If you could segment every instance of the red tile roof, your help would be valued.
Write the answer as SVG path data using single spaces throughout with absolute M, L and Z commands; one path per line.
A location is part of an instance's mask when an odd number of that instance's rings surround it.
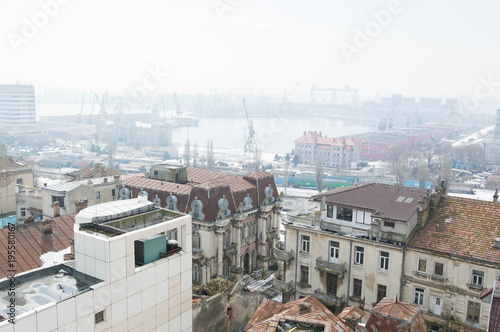
M 312 296 L 308 296 L 308 297 L 298 300 L 286 303 L 283 303 L 267 299 L 263 300 L 243 331 L 267 331 L 269 323 L 271 322 L 276 315 L 289 320 L 306 322 L 319 321 L 333 325 L 335 331 L 344 332 L 353 332 L 352 328 L 334 315 L 320 302 Z M 310 310 L 305 310 L 304 312 L 300 312 L 300 305 L 303 303 L 309 303 L 311 306 Z
M 493 247 L 496 239 L 500 234 L 500 203 L 496 203 L 457 197 L 445 196 L 431 214 L 429 220 L 426 225 L 415 233 L 408 245 L 411 247 L 430 250 L 437 252 L 470 258 L 500 265 L 500 250 Z
M 326 197 L 326 202 L 335 205 L 345 206 L 373 212 L 376 217 L 383 218 L 387 218 L 393 220 L 408 221 L 417 211 L 419 197 L 424 193 L 422 190 L 404 187 L 373 183 L 359 185 L 348 187 L 340 187 L 315 196 L 311 197 L 314 201 L 320 202 L 322 197 Z
M 70 247 L 70 238 L 73 238 L 73 232 L 74 218 L 75 214 L 52 218 L 52 233 L 42 234 L 40 222 L 30 223 L 16 227 L 15 236 L 15 270 L 19 273 L 38 268 L 42 266 L 41 255 L 48 252 L 57 252 Z M 0 231 L 0 278 L 4 278 L 9 274 L 8 270 L 11 269 L 8 264 L 7 258 L 8 244 L 8 228 L 2 228 Z
M 365 326 L 364 331 L 375 332 L 427 332 L 427 328 L 422 314 L 418 306 L 386 298 L 383 298 L 373 309 L 373 311 Z

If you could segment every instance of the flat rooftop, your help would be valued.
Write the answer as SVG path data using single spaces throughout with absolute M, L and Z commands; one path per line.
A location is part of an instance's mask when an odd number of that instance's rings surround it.
M 80 225 L 80 229 L 92 233 L 96 233 L 108 237 L 112 237 L 143 228 L 149 227 L 156 224 L 184 216 L 185 214 L 157 207 L 151 202 L 143 198 L 137 198 L 135 199 L 121 200 L 100 204 L 86 208 L 78 213 L 75 217 L 75 223 Z
M 91 289 L 88 287 L 103 281 L 77 271 L 71 266 L 74 262 L 71 263 L 61 264 L 47 268 L 29 272 L 16 277 L 15 297 L 16 311 L 16 316 L 25 312 L 30 311 L 48 303 L 56 303 Z M 10 279 L 3 279 L 0 283 L 0 304 L 1 308 L 0 315 L 6 318 L 9 310 L 7 306 L 10 302 L 10 296 L 8 295 L 10 284 Z

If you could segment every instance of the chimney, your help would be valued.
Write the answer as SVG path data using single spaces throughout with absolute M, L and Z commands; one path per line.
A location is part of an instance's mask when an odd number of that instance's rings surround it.
M 48 234 L 52 233 L 52 220 L 49 219 L 47 220 L 42 221 L 42 227 L 41 225 L 42 233 L 44 234 Z
M 498 189 L 496 189 L 494 194 L 493 197 L 493 202 L 496 202 L 494 203 L 498 202 L 499 195 L 498 194 Z
M 54 203 L 53 201 L 53 211 L 54 217 L 56 217 L 60 216 L 60 205 L 59 201 L 55 201 Z
M 91 187 L 89 188 L 93 187 L 93 182 L 90 180 L 88 180 L 87 183 L 88 187 Z
M 319 134 L 320 138 L 322 136 L 322 132 L 320 130 Z
M 121 181 L 120 180 L 120 176 L 119 175 L 115 175 L 114 177 L 114 181 L 117 182 Z
M 101 176 L 102 177 L 103 177 L 107 175 L 107 172 L 104 170 L 103 170 L 100 172 Z
M 106 177 L 103 179 L 104 183 L 108 183 L 108 178 Z
M 74 238 L 70 238 L 70 246 L 71 254 L 74 258 L 75 253 L 74 242 Z
M 44 187 L 47 187 L 47 183 L 44 183 Z

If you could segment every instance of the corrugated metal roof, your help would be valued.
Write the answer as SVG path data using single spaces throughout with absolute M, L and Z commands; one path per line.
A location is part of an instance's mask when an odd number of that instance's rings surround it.
M 93 186 L 94 185 L 99 185 L 104 183 L 104 179 L 107 179 L 108 183 L 115 181 L 113 176 L 108 176 L 110 177 L 104 177 L 88 179 L 77 181 L 66 182 L 58 184 L 56 184 L 41 188 L 44 190 L 59 191 L 71 191 L 81 186 L 88 186 L 88 181 L 92 181 Z
M 427 332 L 427 327 L 424 319 L 419 307 L 415 305 L 384 298 L 375 306 L 365 326 L 365 330 L 369 332 Z
M 152 179 L 144 178 L 143 175 L 133 175 L 129 176 L 122 177 L 122 184 L 139 188 L 150 189 L 161 191 L 170 192 L 177 194 L 184 195 L 188 195 L 191 190 L 191 186 L 184 184 L 179 184 L 171 182 L 163 181 Z
M 373 183 L 335 189 L 319 195 L 313 196 L 312 199 L 316 201 L 321 201 L 322 197 L 326 196 L 326 202 L 331 204 L 352 207 L 373 212 L 376 217 L 392 219 L 393 220 L 408 221 L 417 211 L 418 201 L 424 191 L 418 189 L 380 184 Z

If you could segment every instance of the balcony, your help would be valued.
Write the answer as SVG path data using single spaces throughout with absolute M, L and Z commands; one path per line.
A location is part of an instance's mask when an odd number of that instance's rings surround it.
M 232 243 L 224 247 L 223 252 L 224 256 L 228 256 L 235 255 L 237 252 L 237 245 L 236 243 Z
M 273 280 L 273 287 L 285 293 L 290 292 L 293 290 L 293 286 L 292 285 L 293 281 L 286 282 L 279 279 L 278 278 L 277 274 L 275 272 Z
M 274 254 L 276 258 L 277 259 L 286 262 L 288 262 L 294 259 L 294 254 L 293 250 L 286 252 L 284 242 L 280 241 L 279 241 L 275 243 L 274 250 Z
M 192 259 L 200 259 L 204 257 L 204 253 L 202 249 L 198 249 L 194 248 L 192 250 Z
M 338 274 L 341 278 L 346 270 L 346 263 L 339 264 L 326 261 L 320 257 L 316 259 L 316 265 L 315 269 L 321 272 L 325 271 L 326 272 L 334 274 Z
M 314 292 L 315 297 L 319 300 L 329 305 L 342 305 L 345 301 L 345 295 L 338 297 L 336 296 L 323 293 L 318 289 Z

